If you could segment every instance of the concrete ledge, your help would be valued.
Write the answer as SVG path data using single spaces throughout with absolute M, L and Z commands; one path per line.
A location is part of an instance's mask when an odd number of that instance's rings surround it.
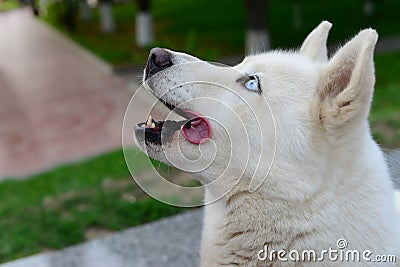
M 400 189 L 400 150 L 384 150 L 386 159 L 388 165 L 392 180 L 396 189 Z

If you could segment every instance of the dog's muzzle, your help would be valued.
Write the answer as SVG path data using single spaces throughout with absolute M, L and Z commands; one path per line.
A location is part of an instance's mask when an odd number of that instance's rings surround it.
M 165 50 L 166 49 L 158 48 L 152 48 L 150 52 L 147 64 L 146 66 L 145 77 L 146 80 L 155 74 L 173 65 L 172 60 L 172 54 Z
M 135 128 L 135 134 L 137 139 L 143 141 L 147 144 L 161 145 L 169 140 L 175 132 L 180 130 L 184 138 L 191 143 L 198 144 L 205 142 L 211 137 L 211 127 L 208 120 L 196 112 L 188 109 L 181 109 L 172 104 L 165 101 L 160 98 L 158 99 L 167 107 L 184 118 L 184 120 L 178 121 L 173 121 L 169 120 L 165 121 L 155 121 L 150 115 L 147 120 L 148 121 L 137 124 Z M 172 61 L 173 55 L 165 49 L 159 48 L 153 48 L 150 52 L 145 71 L 144 83 L 154 75 L 174 65 Z M 154 92 L 149 85 L 148 89 L 154 94 Z

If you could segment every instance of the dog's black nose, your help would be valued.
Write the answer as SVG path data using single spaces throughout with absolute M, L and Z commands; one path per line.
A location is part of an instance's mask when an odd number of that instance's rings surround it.
M 172 61 L 172 57 L 171 53 L 170 53 L 164 49 L 160 48 L 152 48 L 150 52 L 146 68 L 146 79 L 150 78 L 153 75 L 173 65 Z

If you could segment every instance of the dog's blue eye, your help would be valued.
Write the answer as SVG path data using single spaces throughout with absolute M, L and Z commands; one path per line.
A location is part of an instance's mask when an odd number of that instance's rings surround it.
M 257 77 L 255 76 L 250 76 L 248 81 L 245 83 L 245 87 L 250 90 L 255 91 L 259 91 L 259 82 Z

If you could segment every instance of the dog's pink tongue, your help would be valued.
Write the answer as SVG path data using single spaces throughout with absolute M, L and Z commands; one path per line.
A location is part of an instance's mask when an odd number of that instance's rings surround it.
M 209 122 L 204 118 L 200 115 L 190 110 L 184 110 L 191 118 L 192 119 L 190 128 L 187 128 L 184 124 L 181 129 L 181 130 L 184 137 L 190 142 L 195 144 L 199 144 L 204 142 L 208 140 L 211 136 L 211 128 Z

